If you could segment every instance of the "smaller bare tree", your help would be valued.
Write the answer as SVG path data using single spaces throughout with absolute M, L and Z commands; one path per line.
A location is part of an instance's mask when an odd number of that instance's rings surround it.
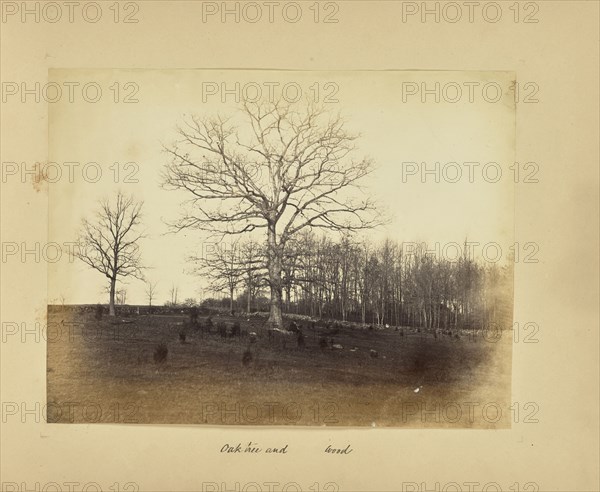
M 143 280 L 143 268 L 138 244 L 144 234 L 136 231 L 141 224 L 143 202 L 135 201 L 132 196 L 126 196 L 119 191 L 112 202 L 107 199 L 99 202 L 99 208 L 94 219 L 84 219 L 77 240 L 79 247 L 73 255 L 88 265 L 101 273 L 109 279 L 109 315 L 115 316 L 115 303 L 116 283 L 119 278 L 131 277 Z
M 245 270 L 240 254 L 240 242 L 235 242 L 230 244 L 222 243 L 218 244 L 213 252 L 209 254 L 205 254 L 201 257 L 190 256 L 190 261 L 197 263 L 200 267 L 200 273 L 206 275 L 210 280 L 210 287 L 216 292 L 226 291 L 229 295 L 230 303 L 230 311 L 232 315 L 234 311 L 234 297 L 235 291 L 238 285 L 242 280 Z
M 261 286 L 265 281 L 266 260 L 264 250 L 264 246 L 259 243 L 252 240 L 249 240 L 242 243 L 240 249 L 241 263 L 247 298 L 247 305 L 246 310 L 250 314 L 252 301 Z
M 145 292 L 149 303 L 149 307 L 152 307 L 152 300 L 156 298 L 157 296 L 156 291 L 157 293 L 157 282 L 152 282 L 148 281 L 146 284 L 146 288 Z
M 178 302 L 178 287 L 173 284 L 172 287 L 169 292 L 170 294 L 171 299 L 170 302 L 172 306 L 176 306 Z
M 118 305 L 125 305 L 126 301 L 127 293 L 126 289 L 122 288 L 116 291 L 116 301 Z

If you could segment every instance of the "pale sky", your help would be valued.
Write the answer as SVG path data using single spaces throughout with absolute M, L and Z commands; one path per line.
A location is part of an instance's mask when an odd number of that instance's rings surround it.
M 177 219 L 185 194 L 160 189 L 161 175 L 168 158 L 161 149 L 175 140 L 175 127 L 187 113 L 203 116 L 234 114 L 238 95 L 255 96 L 257 86 L 268 99 L 270 88 L 277 99 L 285 86 L 287 100 L 293 100 L 299 88 L 303 96 L 318 96 L 333 112 L 340 112 L 348 121 L 347 129 L 361 134 L 356 156 L 373 158 L 378 170 L 364 183 L 392 218 L 388 225 L 367 234 L 374 242 L 385 237 L 400 241 L 453 242 L 462 243 L 465 238 L 483 244 L 498 243 L 505 258 L 513 241 L 514 205 L 512 166 L 515 158 L 515 114 L 514 95 L 510 88 L 514 72 L 474 72 L 374 71 L 330 72 L 179 70 L 51 70 L 49 79 L 64 88 L 70 83 L 97 83 L 103 94 L 97 103 L 83 101 L 80 90 L 72 103 L 64 95 L 58 103 L 49 103 L 49 161 L 59 164 L 64 171 L 59 181 L 49 184 L 49 241 L 61 243 L 74 241 L 81 219 L 95 210 L 98 200 L 120 189 L 144 200 L 144 225 L 149 237 L 140 244 L 148 279 L 159 282 L 157 304 L 167 301 L 172 284 L 179 286 L 179 299 L 202 297 L 203 280 L 192 274 L 186 257 L 202 249 L 203 237 L 195 231 L 169 235 L 163 221 Z M 71 262 L 65 254 L 59 262 L 49 265 L 48 290 L 49 303 L 63 297 L 67 303 L 108 302 L 102 291 L 107 280 L 79 261 Z M 455 179 L 457 167 L 463 171 L 456 183 L 435 183 L 435 174 L 428 174 L 426 183 L 421 182 L 421 162 L 434 171 L 436 161 L 449 179 Z M 127 283 L 127 303 L 145 304 L 144 283 L 133 279 Z M 87 182 L 80 171 L 87 162 L 96 162 L 103 172 L 96 183 Z M 485 177 L 481 170 L 487 162 L 497 162 L 503 176 L 493 184 L 496 166 L 488 166 Z M 435 102 L 436 93 L 429 93 L 423 103 L 421 89 L 435 89 L 438 82 L 440 102 Z M 80 163 L 70 184 L 66 162 Z M 416 175 L 402 177 L 402 170 L 415 170 L 406 162 L 417 162 Z M 472 166 L 474 182 L 469 183 L 469 166 L 463 163 L 480 163 Z M 88 177 L 93 179 L 95 166 L 87 166 Z M 94 86 L 89 86 L 89 98 L 95 97 Z M 139 102 L 124 103 L 126 95 Z M 125 183 L 127 176 L 138 182 Z M 503 92 L 496 96 L 498 86 Z

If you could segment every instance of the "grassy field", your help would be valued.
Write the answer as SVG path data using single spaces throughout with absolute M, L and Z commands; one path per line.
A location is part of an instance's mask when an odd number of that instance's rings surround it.
M 359 327 L 342 327 L 337 333 L 322 326 L 314 330 L 304 327 L 305 348 L 298 347 L 296 336 L 266 330 L 263 317 L 241 318 L 215 316 L 213 322 L 241 322 L 242 336 L 222 338 L 215 328 L 210 333 L 193 325 L 185 315 L 146 315 L 98 320 L 90 313 L 76 315 L 49 310 L 48 323 L 55 328 L 47 346 L 47 384 L 48 420 L 54 422 L 156 423 L 183 424 L 305 425 L 504 428 L 510 426 L 511 342 L 508 332 L 494 343 L 463 331 L 459 337 L 407 328 L 366 329 Z M 168 354 L 164 362 L 155 362 L 155 350 L 161 342 L 167 346 Z M 185 342 L 180 339 L 180 331 L 185 331 Z M 322 337 L 328 342 L 325 348 L 320 341 Z M 258 334 L 254 342 L 250 332 Z

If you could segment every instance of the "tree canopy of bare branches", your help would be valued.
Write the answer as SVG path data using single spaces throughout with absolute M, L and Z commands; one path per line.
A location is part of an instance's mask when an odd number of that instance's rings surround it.
M 118 191 L 113 200 L 106 199 L 99 202 L 99 207 L 93 219 L 83 219 L 77 242 L 79 246 L 74 255 L 92 268 L 106 276 L 109 280 L 109 314 L 115 316 L 115 291 L 117 280 L 121 278 L 131 277 L 143 280 L 143 270 L 138 242 L 145 236 L 138 229 L 141 223 L 143 202 L 138 202 L 131 196 L 126 196 Z
M 165 187 L 185 191 L 188 197 L 183 215 L 173 224 L 176 230 L 192 228 L 223 237 L 261 230 L 265 231 L 268 281 L 271 292 L 271 304 L 269 322 L 278 327 L 282 327 L 282 270 L 286 246 L 294 236 L 302 231 L 317 228 L 338 231 L 354 231 L 373 227 L 380 223 L 375 204 L 361 189 L 361 180 L 373 171 L 373 162 L 365 158 L 357 160 L 353 158 L 357 136 L 345 131 L 344 120 L 310 103 L 302 107 L 279 103 L 245 103 L 240 110 L 243 121 L 218 117 L 207 118 L 191 117 L 178 128 L 179 140 L 165 151 L 171 157 L 164 174 Z

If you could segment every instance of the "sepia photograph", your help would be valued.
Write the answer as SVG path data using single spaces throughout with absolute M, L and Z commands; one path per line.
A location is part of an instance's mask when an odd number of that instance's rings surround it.
M 50 158 L 40 173 L 40 187 L 69 172 L 71 178 L 54 183 L 49 194 L 49 239 L 65 252 L 48 270 L 47 400 L 49 421 L 67 422 L 495 428 L 510 427 L 509 415 L 501 410 L 510 405 L 514 255 L 535 256 L 535 251 L 513 242 L 514 186 L 515 78 L 510 72 L 361 72 L 56 70 L 51 72 L 51 84 L 87 86 L 80 101 L 59 102 L 49 110 Z
M 599 146 L 600 2 L 585 0 L 438 1 L 340 0 L 255 1 L 155 0 L 66 1 L 0 0 L 0 170 L 0 492 L 430 492 L 596 492 L 600 490 Z

